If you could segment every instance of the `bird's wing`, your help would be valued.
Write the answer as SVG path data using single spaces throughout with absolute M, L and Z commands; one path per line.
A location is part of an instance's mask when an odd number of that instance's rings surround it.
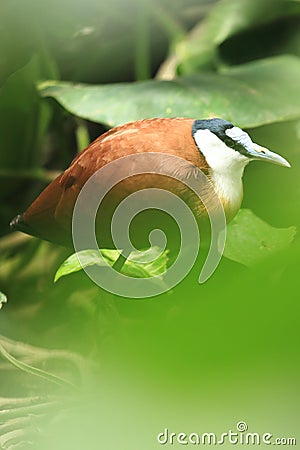
M 48 186 L 31 205 L 23 215 L 23 220 L 32 230 L 32 234 L 37 235 L 45 239 L 57 241 L 65 241 L 67 235 L 71 236 L 71 221 L 74 205 L 80 191 L 88 179 L 97 171 L 109 163 L 122 157 L 139 153 L 155 152 L 180 157 L 206 172 L 208 168 L 196 146 L 192 136 L 192 127 L 193 119 L 175 118 L 173 119 L 150 119 L 131 123 L 109 130 L 94 141 L 74 159 L 68 169 Z M 179 166 L 175 166 L 174 172 L 182 170 Z M 55 239 L 55 233 L 59 238 Z

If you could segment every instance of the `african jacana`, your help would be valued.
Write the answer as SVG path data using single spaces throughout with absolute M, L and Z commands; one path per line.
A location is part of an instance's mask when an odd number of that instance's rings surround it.
M 96 171 L 110 162 L 127 155 L 146 152 L 160 152 L 164 154 L 178 156 L 199 168 L 207 175 L 214 187 L 222 203 L 228 221 L 232 219 L 240 207 L 243 195 L 242 178 L 245 166 L 252 160 L 268 161 L 286 167 L 290 167 L 289 163 L 282 157 L 252 142 L 248 134 L 228 121 L 217 118 L 202 120 L 197 120 L 186 118 L 153 118 L 129 123 L 112 129 L 97 138 L 72 161 L 71 165 L 44 190 L 22 215 L 19 215 L 11 221 L 11 228 L 48 240 L 64 244 L 71 242 L 71 225 L 72 213 L 77 196 L 85 183 Z M 135 190 L 150 186 L 163 187 L 169 183 L 152 177 L 143 176 L 133 181 L 125 181 L 120 185 L 116 195 L 104 202 L 102 211 L 107 212 L 113 204 Z M 102 232 L 100 227 L 99 233 L 103 248 L 111 245 L 106 233 Z M 177 172 L 181 170 L 181 163 L 176 167 L 171 167 L 171 171 Z M 111 214 L 107 213 L 107 222 L 105 226 L 108 226 Z

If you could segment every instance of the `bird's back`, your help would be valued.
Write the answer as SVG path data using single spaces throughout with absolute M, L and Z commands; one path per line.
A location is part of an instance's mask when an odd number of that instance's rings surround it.
M 187 161 L 207 173 L 208 168 L 196 146 L 191 133 L 193 119 L 180 118 L 166 119 L 156 118 L 129 123 L 112 129 L 100 136 L 94 141 L 74 159 L 68 168 L 62 174 L 49 184 L 23 214 L 12 220 L 12 227 L 44 239 L 67 245 L 71 244 L 71 223 L 74 206 L 79 193 L 86 182 L 93 174 L 111 162 L 123 157 L 143 153 L 161 153 L 153 167 L 149 167 L 150 171 L 159 172 L 159 165 L 169 165 L 170 173 L 174 172 L 175 178 L 179 171 L 189 170 L 183 161 Z M 153 187 L 171 190 L 182 194 L 184 189 L 175 186 L 173 181 L 162 176 L 150 174 L 137 176 L 125 180 L 116 188 L 114 193 L 106 198 L 101 211 L 102 217 L 107 226 L 111 217 L 112 209 L 126 196 L 138 190 Z M 167 161 L 164 155 L 175 156 L 183 159 L 182 166 L 176 162 L 172 165 L 172 159 Z M 127 159 L 123 168 L 124 176 L 128 173 L 132 173 L 131 161 Z M 102 232 L 104 246 L 109 243 Z

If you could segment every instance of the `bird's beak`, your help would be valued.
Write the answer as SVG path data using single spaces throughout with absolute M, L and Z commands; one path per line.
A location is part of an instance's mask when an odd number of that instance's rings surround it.
M 262 147 L 257 144 L 253 143 L 251 147 L 251 149 L 248 149 L 249 155 L 251 158 L 258 160 L 263 160 L 268 161 L 281 166 L 287 167 L 291 167 L 288 161 L 276 153 L 272 152 L 266 148 Z

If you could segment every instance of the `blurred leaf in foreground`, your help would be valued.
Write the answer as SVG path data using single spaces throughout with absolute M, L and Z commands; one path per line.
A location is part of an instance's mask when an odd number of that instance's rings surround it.
M 62 106 L 70 112 L 85 119 L 106 124 L 111 127 L 144 118 L 159 117 L 172 117 L 181 116 L 195 118 L 214 117 L 218 116 L 230 120 L 238 126 L 249 128 L 276 122 L 295 119 L 300 117 L 300 86 L 299 82 L 300 70 L 300 59 L 292 56 L 282 56 L 249 63 L 224 71 L 220 74 L 204 73 L 181 77 L 171 81 L 159 81 L 151 80 L 142 82 L 99 85 L 88 85 L 54 81 L 46 81 L 39 84 L 39 89 L 42 96 L 55 98 Z
M 162 252 L 158 247 L 153 247 L 145 252 L 132 252 L 127 259 L 121 269 L 121 273 L 130 277 L 143 278 L 147 278 L 162 275 L 167 269 L 167 264 L 168 260 L 167 255 L 167 251 Z M 60 278 L 64 276 L 81 270 L 87 267 L 95 265 L 99 267 L 107 268 L 107 264 L 111 267 L 116 262 L 121 253 L 121 250 L 101 249 L 101 251 L 93 250 L 84 250 L 73 254 L 62 263 L 55 275 L 55 282 Z M 80 259 L 79 261 L 78 255 L 80 255 Z M 144 262 L 148 259 L 149 262 Z
M 228 226 L 227 231 L 227 239 L 224 256 L 234 261 L 249 267 L 253 266 L 264 258 L 268 257 L 276 252 L 284 250 L 290 245 L 294 238 L 296 233 L 296 227 L 282 228 L 275 228 L 265 222 L 256 216 L 251 210 L 245 209 L 241 209 L 233 220 Z

